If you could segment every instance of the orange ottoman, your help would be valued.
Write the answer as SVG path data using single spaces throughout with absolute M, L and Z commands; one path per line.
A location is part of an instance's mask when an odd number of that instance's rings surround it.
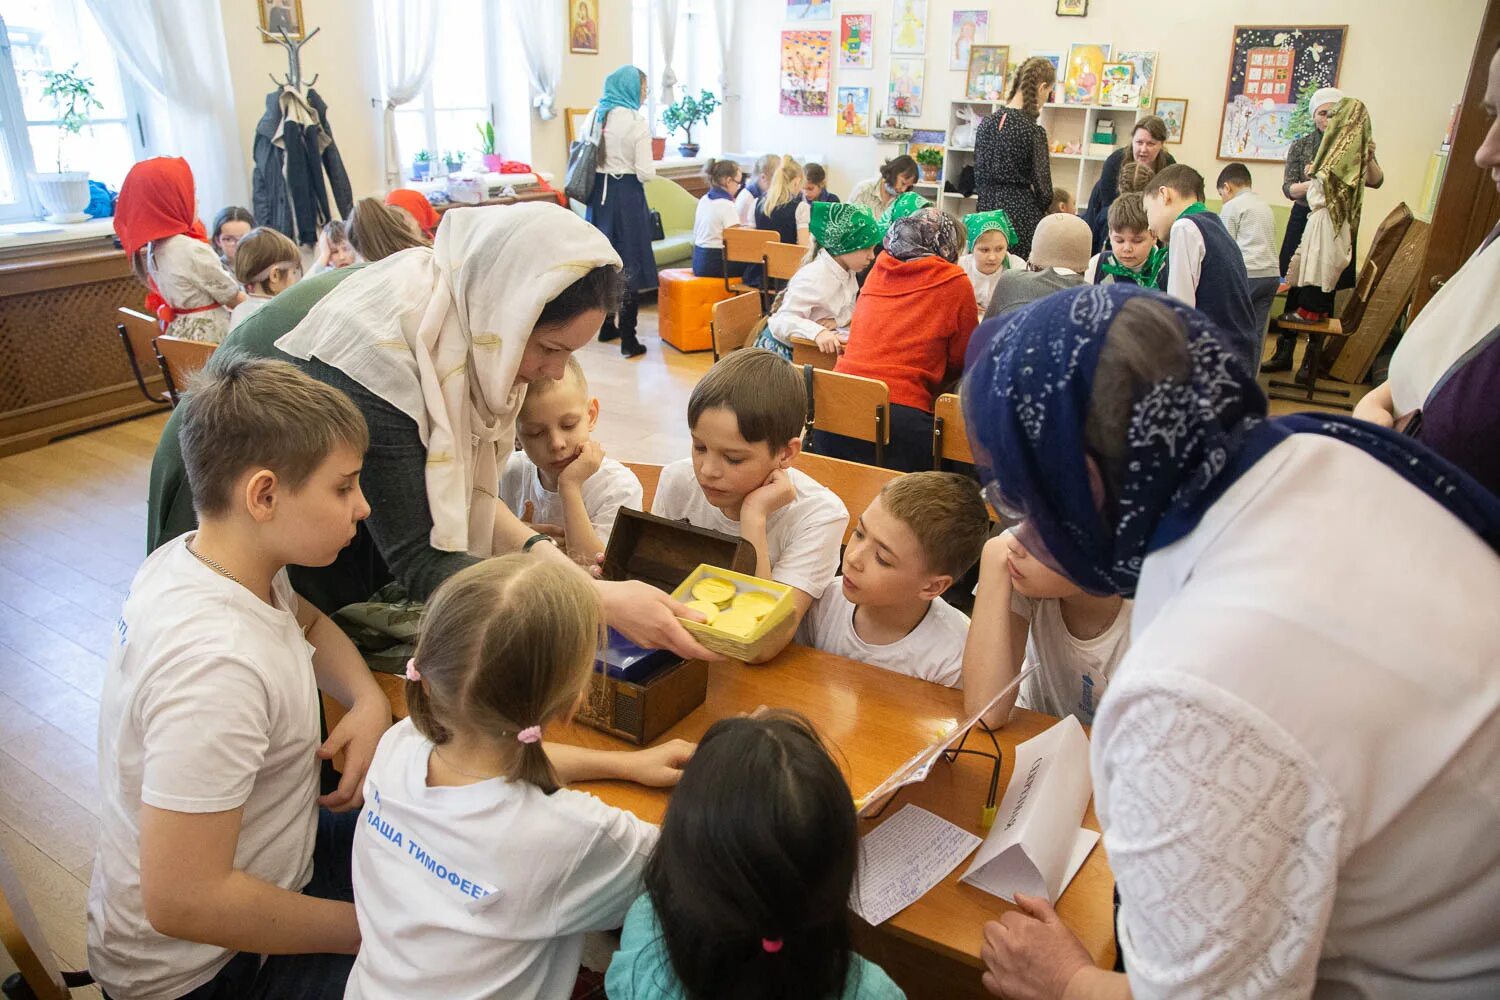
M 713 306 L 718 302 L 733 297 L 733 293 L 726 291 L 724 280 L 720 278 L 696 277 L 690 268 L 664 269 L 659 272 L 658 311 L 660 338 L 681 352 L 707 351 L 712 349 L 711 323 Z

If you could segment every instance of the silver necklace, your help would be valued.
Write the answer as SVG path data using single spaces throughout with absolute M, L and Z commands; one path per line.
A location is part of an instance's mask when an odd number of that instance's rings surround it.
M 217 573 L 242 586 L 245 586 L 240 579 L 217 562 L 198 552 L 190 543 L 187 547 L 190 553 L 201 562 Z
M 498 774 L 476 774 L 462 769 L 453 764 L 442 752 L 441 748 L 434 744 L 433 750 L 434 754 L 438 756 L 449 769 L 460 775 L 478 780 L 489 780 L 502 776 Z

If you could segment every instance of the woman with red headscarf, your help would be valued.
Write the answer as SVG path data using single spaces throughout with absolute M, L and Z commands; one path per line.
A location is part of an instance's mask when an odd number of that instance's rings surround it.
M 135 273 L 148 289 L 146 308 L 158 317 L 166 334 L 179 338 L 218 343 L 228 332 L 229 310 L 246 298 L 234 278 L 224 270 L 196 213 L 195 182 L 185 159 L 160 156 L 135 164 L 126 176 L 116 204 L 115 229 Z
M 441 217 L 422 193 L 410 188 L 399 188 L 389 192 L 385 197 L 386 204 L 405 210 L 412 218 L 424 236 L 430 240 L 433 237 Z

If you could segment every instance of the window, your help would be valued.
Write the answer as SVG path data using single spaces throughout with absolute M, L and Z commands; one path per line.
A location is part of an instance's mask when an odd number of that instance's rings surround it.
M 673 68 L 677 78 L 676 99 L 688 94 L 696 96 L 703 90 L 710 90 L 722 98 L 719 85 L 720 63 L 719 48 L 713 19 L 715 15 L 710 0 L 680 0 L 674 46 Z M 647 100 L 641 109 L 657 136 L 667 134 L 660 126 L 660 116 L 667 106 L 660 85 L 665 63 L 663 58 L 657 25 L 660 9 L 655 0 L 632 0 L 632 29 L 633 63 L 648 74 Z M 722 149 L 722 114 L 720 110 L 705 125 L 694 127 L 694 139 L 701 145 L 703 155 L 713 155 Z M 678 133 L 668 137 L 668 147 L 671 151 L 685 137 Z
M 120 69 L 109 44 L 83 0 L 0 0 L 0 103 L 0 142 L 5 146 L 0 161 L 0 219 L 31 218 L 41 206 L 28 176 L 34 172 L 49 173 L 61 168 L 87 170 L 91 178 L 117 188 L 132 164 L 143 154 L 142 124 L 136 113 L 138 93 Z M 43 71 L 75 68 L 80 74 L 92 78 L 102 108 L 90 109 L 90 124 L 80 135 L 63 138 L 55 109 L 44 95 Z
M 476 0 L 446 0 L 436 6 L 439 44 L 426 84 L 416 98 L 398 108 L 395 115 L 398 148 L 404 161 L 402 171 L 409 176 L 416 153 L 426 149 L 437 162 L 452 153 L 477 165 L 479 157 L 476 125 L 489 122 L 495 125 L 497 152 L 509 159 L 530 159 L 528 83 L 518 34 L 510 23 L 509 5 Z

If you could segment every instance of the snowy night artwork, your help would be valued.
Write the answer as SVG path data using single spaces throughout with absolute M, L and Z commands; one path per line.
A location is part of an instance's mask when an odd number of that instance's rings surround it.
M 1238 26 L 1234 29 L 1217 158 L 1231 160 L 1285 161 L 1290 144 L 1312 127 L 1306 114 L 1297 112 L 1317 88 L 1336 85 L 1348 26 Z

